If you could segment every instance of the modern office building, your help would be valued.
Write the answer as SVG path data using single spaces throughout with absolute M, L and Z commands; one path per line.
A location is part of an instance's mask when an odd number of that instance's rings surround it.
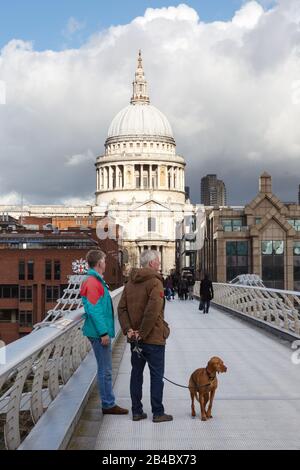
M 201 179 L 201 204 L 208 206 L 226 206 L 227 202 L 226 187 L 223 181 L 217 179 L 217 174 L 209 174 Z

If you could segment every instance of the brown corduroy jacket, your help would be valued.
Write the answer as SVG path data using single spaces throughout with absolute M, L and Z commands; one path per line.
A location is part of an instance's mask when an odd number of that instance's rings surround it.
M 132 269 L 128 282 L 124 288 L 118 307 L 118 314 L 120 325 L 125 336 L 130 329 L 139 331 L 142 341 L 147 344 L 165 345 L 170 332 L 168 325 L 164 319 L 164 308 L 165 304 L 163 283 L 162 278 L 157 272 L 150 268 Z

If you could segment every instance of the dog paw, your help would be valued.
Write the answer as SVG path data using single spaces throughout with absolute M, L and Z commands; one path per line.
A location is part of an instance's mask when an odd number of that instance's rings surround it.
M 207 421 L 207 417 L 201 417 L 201 421 Z

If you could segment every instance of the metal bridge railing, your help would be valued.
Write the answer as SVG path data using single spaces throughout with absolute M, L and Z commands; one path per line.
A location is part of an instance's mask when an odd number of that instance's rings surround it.
M 242 313 L 293 334 L 300 335 L 300 292 L 294 291 L 280 290 L 263 287 L 240 285 L 237 284 L 213 283 L 214 293 L 214 298 L 213 302 L 217 305 L 223 306 Z M 198 280 L 195 285 L 195 295 L 199 296 L 200 290 L 200 283 Z
M 62 298 L 58 300 L 56 307 L 46 315 L 45 321 L 37 325 L 31 334 L 5 347 L 5 364 L 0 366 L 0 449 L 5 448 L 11 450 L 17 449 L 23 440 L 46 411 L 48 407 L 81 364 L 91 348 L 89 341 L 82 334 L 82 315 L 84 311 L 80 298 L 79 289 L 83 276 L 70 276 L 70 282 Z M 119 288 L 111 293 L 115 313 L 123 288 Z M 115 320 L 117 334 L 120 329 L 117 317 Z

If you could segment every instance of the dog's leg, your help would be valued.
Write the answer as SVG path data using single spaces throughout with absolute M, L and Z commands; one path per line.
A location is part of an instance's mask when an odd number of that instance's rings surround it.
M 195 393 L 194 391 L 190 390 L 191 400 L 191 416 L 194 417 L 196 416 L 195 407 L 194 405 Z
M 206 415 L 207 413 L 207 418 L 210 419 L 214 417 L 211 415 L 213 403 L 214 398 L 216 389 L 212 389 L 210 393 L 210 400 L 208 409 Z
M 210 392 L 204 394 L 204 406 L 206 414 L 207 416 L 206 407 L 209 400 L 209 393 Z
M 205 409 L 205 403 L 204 405 L 205 401 L 204 396 L 203 394 L 200 394 L 199 398 L 201 410 L 201 419 L 202 421 L 206 421 L 207 419 Z

